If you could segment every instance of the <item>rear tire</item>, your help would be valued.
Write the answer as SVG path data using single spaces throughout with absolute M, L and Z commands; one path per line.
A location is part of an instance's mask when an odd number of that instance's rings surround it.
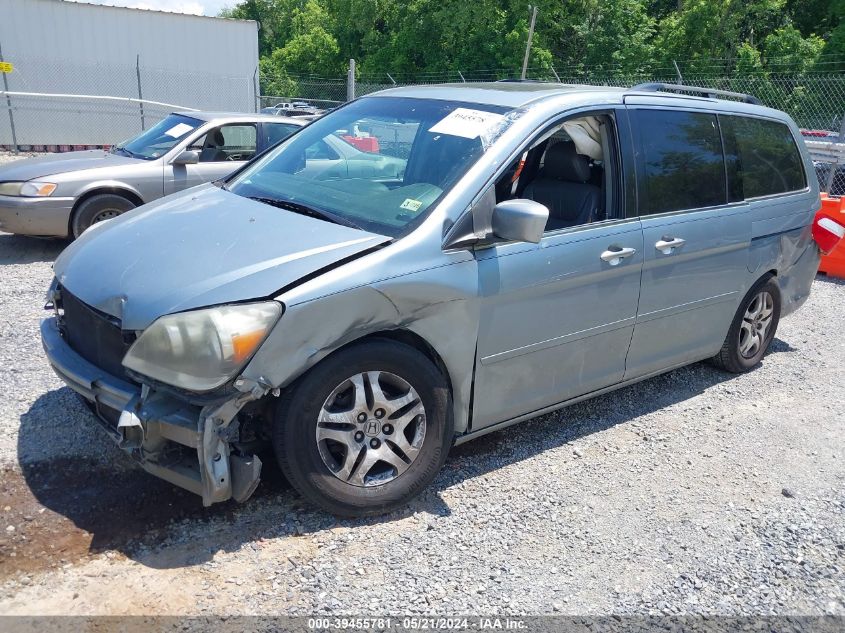
M 71 238 L 76 239 L 88 228 L 94 224 L 117 216 L 136 207 L 132 201 L 123 196 L 115 194 L 97 194 L 83 201 L 74 212 L 71 224 Z
M 385 339 L 371 339 L 335 353 L 305 374 L 280 400 L 273 423 L 273 446 L 282 471 L 295 489 L 307 500 L 335 515 L 351 517 L 379 515 L 404 505 L 429 485 L 445 461 L 453 436 L 450 393 L 443 376 L 427 357 L 409 346 Z
M 720 351 L 712 360 L 715 365 L 732 373 L 743 373 L 748 371 L 759 363 L 769 348 L 777 330 L 781 308 L 781 297 L 779 288 L 773 277 L 769 276 L 762 279 L 755 284 L 742 300 Z

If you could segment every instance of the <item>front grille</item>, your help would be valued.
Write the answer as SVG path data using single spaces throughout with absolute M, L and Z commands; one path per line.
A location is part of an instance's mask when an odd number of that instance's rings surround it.
M 122 360 L 135 338 L 134 333 L 122 331 L 119 322 L 115 319 L 90 307 L 75 297 L 65 289 L 61 289 L 61 305 L 63 310 L 62 327 L 62 334 L 72 349 L 94 365 L 112 375 L 130 381 L 122 365 Z

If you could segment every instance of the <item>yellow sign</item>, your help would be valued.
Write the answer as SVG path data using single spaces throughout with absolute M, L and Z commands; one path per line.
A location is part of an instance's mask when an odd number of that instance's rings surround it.
M 10 73 L 12 72 L 14 68 L 12 63 L 8 62 L 0 62 L 0 72 L 3 73 Z

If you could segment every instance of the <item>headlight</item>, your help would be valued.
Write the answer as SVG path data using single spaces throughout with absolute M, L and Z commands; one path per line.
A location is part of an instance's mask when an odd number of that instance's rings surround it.
M 56 190 L 57 185 L 53 183 L 30 181 L 24 182 L 6 182 L 0 183 L 0 195 L 12 196 L 35 197 L 46 197 L 51 195 Z
M 207 391 L 220 386 L 233 377 L 254 354 L 282 313 L 282 306 L 275 301 L 251 304 L 230 305 L 163 316 L 146 329 L 132 346 L 123 360 L 123 365 L 129 369 L 168 384 L 193 391 Z

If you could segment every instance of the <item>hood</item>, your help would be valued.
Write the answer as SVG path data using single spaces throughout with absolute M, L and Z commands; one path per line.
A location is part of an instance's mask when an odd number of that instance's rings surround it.
M 390 238 L 308 217 L 241 197 L 212 185 L 205 185 L 163 199 L 92 227 L 66 249 L 54 263 L 56 278 L 68 291 L 87 304 L 122 320 L 123 329 L 143 330 L 161 315 L 212 305 L 263 298 L 313 272 L 390 240 Z
M 15 161 L 0 167 L 0 181 L 24 181 L 67 172 L 131 164 L 137 164 L 147 162 L 142 160 L 110 153 L 102 150 L 89 150 L 47 155 Z

